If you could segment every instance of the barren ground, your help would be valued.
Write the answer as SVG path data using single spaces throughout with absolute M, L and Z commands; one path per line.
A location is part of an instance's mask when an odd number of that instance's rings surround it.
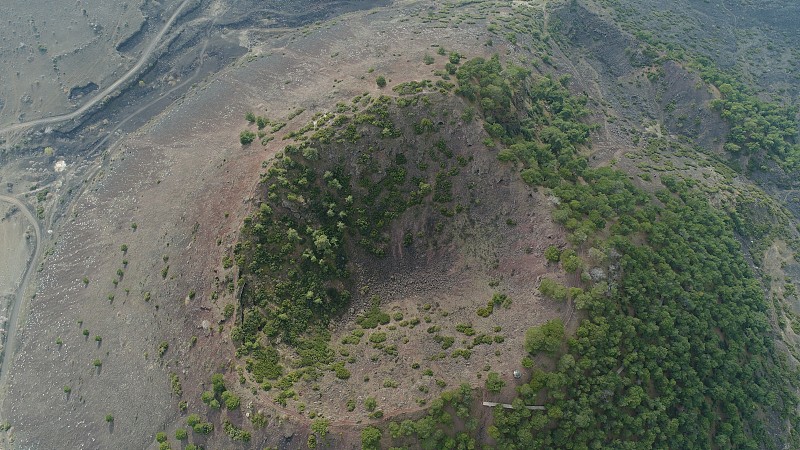
M 78 105 L 92 89 L 90 83 L 101 86 L 119 75 L 119 69 L 135 59 L 135 54 L 117 50 L 120 45 L 138 33 L 146 34 L 145 14 L 156 12 L 144 10 L 143 1 L 90 3 L 86 2 L 50 2 L 41 0 L 32 2 L 7 2 L 0 6 L 0 15 L 6 19 L 0 31 L 0 63 L 5 68 L 0 89 L 0 124 L 4 125 L 22 120 L 63 113 Z M 88 86 L 84 91 L 79 88 Z
M 0 328 L 4 337 L 6 325 L 9 314 L 8 308 L 16 293 L 24 271 L 32 254 L 31 232 L 29 222 L 16 207 L 0 201 Z

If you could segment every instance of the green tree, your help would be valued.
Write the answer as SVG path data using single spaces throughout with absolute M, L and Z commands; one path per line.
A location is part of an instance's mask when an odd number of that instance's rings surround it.
M 221 396 L 223 402 L 228 410 L 234 410 L 240 406 L 240 399 L 241 398 L 229 391 L 224 391 Z
M 376 78 L 376 83 L 379 88 L 382 88 L 386 86 L 387 82 L 386 78 L 385 77 L 381 75 Z
M 253 132 L 249 130 L 243 130 L 240 134 L 239 138 L 242 145 L 247 145 L 251 143 L 256 139 L 257 135 Z
M 499 393 L 506 384 L 500 377 L 498 373 L 494 372 L 490 372 L 487 377 L 486 382 L 486 387 L 489 392 L 495 393 Z
M 556 247 L 551 245 L 545 250 L 544 255 L 546 260 L 551 263 L 556 263 L 560 261 L 561 255 L 561 251 Z
M 543 278 L 540 283 L 539 290 L 544 296 L 557 300 L 561 301 L 565 301 L 567 297 L 568 291 L 564 286 L 549 278 Z
M 556 352 L 560 347 L 564 336 L 564 325 L 562 319 L 554 319 L 547 322 L 542 325 L 529 328 L 526 333 L 525 346 L 526 351 L 533 354 L 540 352 L 544 352 L 552 354 Z
M 362 430 L 361 436 L 362 440 L 362 449 L 367 450 L 379 449 L 382 436 L 381 430 L 375 427 L 369 426 Z
M 188 415 L 186 420 L 189 427 L 193 427 L 197 424 L 200 423 L 200 416 L 197 414 L 192 414 Z
M 224 379 L 223 374 L 217 373 L 212 375 L 211 380 L 213 388 L 214 394 L 218 395 L 222 394 L 225 390 Z
M 214 428 L 212 423 L 204 422 L 206 423 L 198 423 L 193 426 L 194 433 L 195 432 L 199 434 L 206 435 L 210 434 L 213 430 Z
M 565 271 L 569 273 L 574 273 L 581 269 L 583 265 L 582 261 L 575 253 L 575 252 L 570 250 L 569 252 L 564 252 L 561 256 L 561 260 L 562 266 Z

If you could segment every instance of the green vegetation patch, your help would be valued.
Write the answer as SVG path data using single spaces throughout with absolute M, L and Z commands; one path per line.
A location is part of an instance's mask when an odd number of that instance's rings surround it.
M 266 380 L 287 379 L 277 350 L 278 342 L 289 345 L 301 359 L 294 363 L 300 368 L 320 368 L 334 362 L 335 354 L 329 347 L 328 323 L 349 304 L 354 287 L 349 264 L 353 258 L 381 258 L 391 244 L 391 225 L 409 210 L 425 211 L 433 205 L 444 214 L 432 227 L 431 235 L 442 231 L 447 220 L 463 211 L 454 192 L 452 181 L 469 162 L 469 158 L 455 156 L 441 134 L 441 123 L 434 123 L 433 101 L 426 97 L 413 97 L 414 102 L 399 105 L 401 98 L 362 96 L 353 99 L 353 108 L 343 104 L 335 113 L 315 114 L 316 124 L 286 135 L 294 141 L 285 146 L 262 176 L 258 207 L 244 222 L 240 240 L 235 247 L 235 259 L 241 274 L 241 300 L 230 335 L 253 381 L 260 384 Z M 365 330 L 390 323 L 391 316 L 381 309 L 376 297 L 356 322 Z M 400 136 L 413 137 L 424 144 L 411 150 L 398 140 Z M 396 346 L 375 342 L 379 334 L 372 334 L 372 343 L 391 355 L 397 354 Z M 341 341 L 346 345 L 359 343 L 362 337 L 355 332 Z M 424 247 L 427 239 L 419 238 L 405 244 Z M 335 371 L 340 378 L 348 378 L 342 367 Z M 233 306 L 225 310 L 227 318 L 234 318 Z M 418 82 L 414 87 L 433 85 L 429 82 Z M 313 379 L 316 371 L 304 372 Z
M 653 196 L 636 188 L 622 172 L 607 167 L 590 168 L 578 151 L 591 127 L 578 122 L 585 114 L 584 99 L 572 97 L 565 86 L 567 79 L 540 78 L 532 81 L 520 68 L 503 69 L 497 59 L 467 61 L 458 72 L 458 92 L 480 106 L 488 132 L 499 146 L 498 159 L 519 166 L 522 179 L 534 186 L 549 188 L 559 203 L 552 216 L 568 230 L 570 243 L 577 249 L 592 249 L 592 266 L 587 266 L 575 251 L 550 251 L 547 259 L 581 275 L 583 288 L 567 288 L 550 281 L 539 288 L 557 299 L 571 299 L 588 314 L 571 338 L 564 339 L 564 325 L 554 320 L 527 332 L 526 350 L 554 359 L 553 370 L 533 369 L 530 382 L 520 385 L 513 409 L 496 408 L 489 432 L 497 448 L 754 448 L 771 441 L 770 424 L 788 420 L 797 428 L 795 375 L 773 343 L 763 292 L 745 261 L 728 217 L 712 208 L 690 183 L 675 182 Z M 456 437 L 447 418 L 415 440 L 423 445 L 453 446 Z M 390 433 L 402 444 L 406 435 L 402 423 L 389 426 Z M 493 376 L 486 388 L 498 390 L 502 380 Z M 588 272 L 594 267 L 605 275 L 594 281 Z M 543 405 L 544 411 L 529 411 L 524 405 Z M 461 348 L 451 356 L 464 356 Z

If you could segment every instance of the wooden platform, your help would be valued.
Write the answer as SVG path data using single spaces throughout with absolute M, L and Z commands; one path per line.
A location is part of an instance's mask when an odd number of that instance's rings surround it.
M 483 406 L 493 407 L 500 406 L 506 409 L 514 409 L 514 407 L 510 404 L 490 402 L 484 401 Z M 524 407 L 530 410 L 536 410 L 543 411 L 547 409 L 543 406 L 531 406 L 527 405 Z

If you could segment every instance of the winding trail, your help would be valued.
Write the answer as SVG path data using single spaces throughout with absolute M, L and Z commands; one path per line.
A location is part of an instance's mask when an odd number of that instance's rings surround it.
M 156 98 L 146 104 L 127 116 L 106 133 L 106 134 L 98 143 L 94 145 L 92 149 L 89 153 L 90 155 L 95 152 L 110 139 L 114 137 L 114 133 L 131 120 L 135 118 L 140 114 L 159 102 L 170 96 L 174 92 L 193 82 L 199 74 L 202 68 L 204 60 L 205 52 L 209 44 L 210 38 L 207 37 L 199 53 L 198 61 L 198 65 L 191 76 L 167 91 L 162 93 Z M 213 21 L 209 29 L 214 25 L 215 21 Z M 113 143 L 109 148 L 109 150 L 114 147 Z
M 7 332 L 0 370 L 0 393 L 5 393 L 7 389 L 7 378 L 10 371 L 16 345 L 20 314 L 25 308 L 26 294 L 36 265 L 39 261 L 42 250 L 42 229 L 36 217 L 24 203 L 16 198 L 8 196 L 0 195 L 0 201 L 11 203 L 20 209 L 33 227 L 35 234 L 34 252 L 29 261 L 11 306 L 6 328 Z M 16 132 L 32 127 L 52 124 L 77 118 L 106 98 L 127 82 L 143 68 L 176 20 L 192 0 L 183 0 L 151 42 L 143 52 L 136 64 L 118 79 L 76 110 L 70 113 L 13 124 L 0 129 L 0 134 Z
M 5 393 L 7 389 L 6 382 L 11 363 L 16 345 L 16 339 L 19 317 L 25 301 L 25 295 L 35 267 L 38 262 L 41 255 L 42 245 L 42 231 L 39 223 L 35 216 L 27 206 L 21 201 L 13 197 L 0 195 L 0 201 L 8 202 L 18 207 L 32 225 L 35 233 L 35 245 L 33 254 L 30 259 L 10 309 L 10 312 L 6 328 L 7 332 L 4 348 L 2 363 L 0 366 L 0 393 Z
M 15 124 L 0 128 L 0 134 L 23 130 L 32 127 L 46 125 L 74 119 L 80 116 L 98 103 L 102 101 L 136 74 L 147 62 L 149 58 L 177 18 L 184 9 L 192 0 L 183 0 L 183 1 L 162 28 L 142 54 L 138 62 L 122 76 L 78 109 L 70 113 L 32 120 Z

